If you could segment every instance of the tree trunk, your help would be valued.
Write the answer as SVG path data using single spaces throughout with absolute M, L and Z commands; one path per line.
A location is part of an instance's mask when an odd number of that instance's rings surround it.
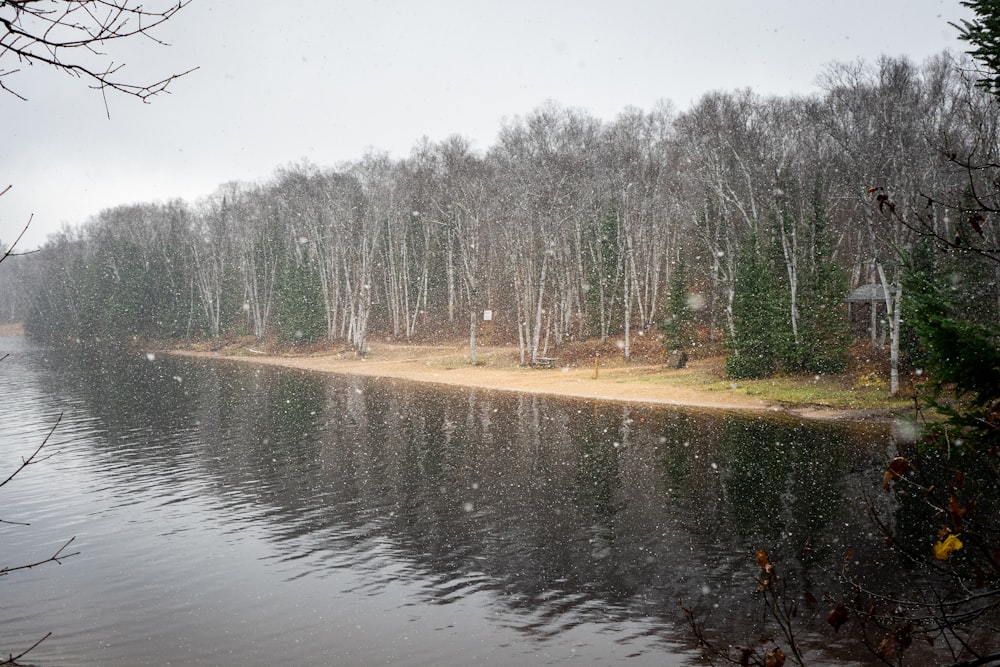
M 470 336 L 469 340 L 470 360 L 471 365 L 477 365 L 478 362 L 477 357 L 476 341 L 477 327 L 477 313 L 474 308 L 470 308 Z
M 890 286 L 886 278 L 882 265 L 877 266 L 879 276 L 884 292 L 887 311 L 887 320 L 889 324 L 890 346 L 890 393 L 893 397 L 898 393 L 899 387 L 899 351 L 901 316 L 902 294 L 902 285 L 897 282 L 894 286 Z

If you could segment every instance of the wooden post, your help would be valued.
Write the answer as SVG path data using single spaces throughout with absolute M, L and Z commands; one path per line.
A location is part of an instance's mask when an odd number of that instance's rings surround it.
M 599 375 L 599 353 L 595 353 L 594 362 L 594 372 L 595 370 L 594 378 L 597 379 Z

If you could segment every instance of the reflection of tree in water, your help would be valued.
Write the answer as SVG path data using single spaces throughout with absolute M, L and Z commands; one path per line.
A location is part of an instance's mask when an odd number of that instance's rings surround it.
M 139 377 L 140 387 L 87 399 L 94 414 L 113 416 L 114 429 L 124 432 L 142 425 L 151 440 L 168 443 L 184 434 L 183 442 L 133 452 L 123 476 L 137 471 L 179 469 L 238 523 L 248 524 L 272 542 L 279 560 L 295 561 L 297 576 L 320 574 L 330 568 L 349 568 L 373 591 L 397 579 L 422 582 L 429 600 L 446 603 L 483 590 L 529 634 L 547 635 L 581 623 L 639 619 L 671 637 L 678 616 L 676 599 L 697 597 L 721 605 L 717 617 L 741 624 L 752 607 L 753 553 L 762 539 L 783 537 L 798 555 L 811 532 L 814 545 L 829 538 L 833 507 L 844 506 L 845 449 L 852 447 L 849 429 L 822 426 L 796 427 L 755 420 L 483 391 L 462 392 L 398 382 L 327 376 L 259 367 L 159 359 L 157 373 Z M 135 360 L 117 366 L 107 381 L 122 386 L 134 382 Z M 81 387 L 91 383 L 85 364 L 69 372 Z M 151 403 L 155 395 L 172 405 Z
M 668 496 L 674 496 L 687 487 L 692 477 L 694 469 L 691 452 L 691 445 L 698 437 L 693 418 L 682 413 L 675 413 L 665 416 L 657 440 L 664 491 Z
M 39 379 L 48 393 L 59 397 L 59 403 L 92 415 L 90 422 L 101 437 L 87 441 L 95 444 L 111 472 L 126 469 L 138 480 L 158 476 L 181 480 L 189 466 L 192 442 L 196 438 L 197 420 L 195 416 L 203 393 L 200 386 L 204 376 L 211 373 L 208 369 L 192 367 L 183 370 L 153 354 L 94 346 L 82 346 L 76 349 L 50 349 L 40 353 L 43 359 Z M 73 437 L 72 433 L 63 428 L 62 436 Z
M 618 508 L 617 494 L 622 484 L 618 462 L 619 451 L 627 443 L 628 425 L 627 409 L 624 418 L 613 419 L 600 414 L 595 403 L 592 417 L 582 419 L 579 426 L 580 440 L 575 489 L 581 506 L 597 521 L 610 528 Z
M 258 427 L 266 433 L 273 434 L 272 451 L 287 453 L 290 460 L 314 460 L 323 425 L 322 418 L 326 403 L 325 379 L 317 375 L 284 373 L 279 375 L 271 388 L 266 410 Z
M 57 395 L 73 392 L 71 399 L 81 399 L 114 438 L 146 425 L 153 426 L 147 418 L 149 412 L 155 413 L 157 423 L 165 423 L 176 429 L 182 429 L 188 424 L 199 393 L 197 380 L 193 388 L 185 384 L 185 377 L 177 372 L 174 366 L 153 354 L 88 346 L 73 350 L 48 349 L 44 354 L 46 373 L 40 376 L 48 391 Z
M 752 421 L 730 418 L 725 421 L 721 434 L 720 448 L 728 462 L 725 484 L 733 524 L 747 541 L 768 546 L 775 558 L 814 558 L 823 554 L 824 545 L 816 539 L 824 536 L 832 522 L 845 512 L 840 500 L 843 489 L 841 481 L 849 469 L 849 461 L 838 432 L 822 428 L 805 428 L 801 424 L 759 420 Z

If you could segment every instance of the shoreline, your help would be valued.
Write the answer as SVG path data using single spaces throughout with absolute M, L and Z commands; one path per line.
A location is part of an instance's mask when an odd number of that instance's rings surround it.
M 488 348 L 480 351 L 481 364 L 474 366 L 469 364 L 467 349 L 459 347 L 388 344 L 372 347 L 368 358 L 358 358 L 351 352 L 324 352 L 309 354 L 276 354 L 245 348 L 240 353 L 170 348 L 162 352 L 186 357 L 213 359 L 270 365 L 324 373 L 386 378 L 456 387 L 529 393 L 571 398 L 721 411 L 755 412 L 821 421 L 888 422 L 893 414 L 886 410 L 855 410 L 831 408 L 819 405 L 792 405 L 732 392 L 697 388 L 670 381 L 671 377 L 678 379 L 689 373 L 689 369 L 672 370 L 656 365 L 615 365 L 600 369 L 595 376 L 595 369 L 576 366 L 541 368 L 510 366 L 508 359 L 515 348 Z

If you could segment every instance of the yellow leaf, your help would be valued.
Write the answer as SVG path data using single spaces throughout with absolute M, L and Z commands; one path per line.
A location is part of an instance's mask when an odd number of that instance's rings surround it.
M 937 560 L 945 561 L 950 557 L 951 553 L 962 548 L 963 544 L 957 535 L 952 534 L 948 534 L 945 538 L 935 543 L 933 547 L 934 555 Z

